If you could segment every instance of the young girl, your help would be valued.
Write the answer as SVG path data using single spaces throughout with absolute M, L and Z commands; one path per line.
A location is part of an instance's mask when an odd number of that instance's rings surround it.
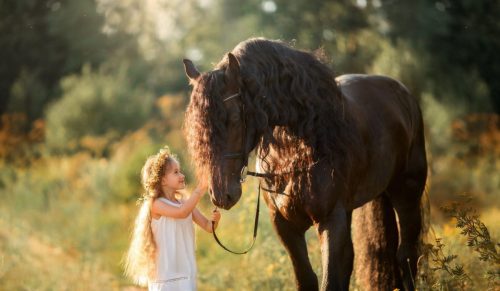
M 221 215 L 218 211 L 214 211 L 210 221 L 195 207 L 207 189 L 207 184 L 204 179 L 186 200 L 183 196 L 181 190 L 185 188 L 185 179 L 180 169 L 179 161 L 171 154 L 167 146 L 156 155 L 148 158 L 141 172 L 141 181 L 145 191 L 139 213 L 136 219 L 131 244 L 126 257 L 125 273 L 139 284 L 143 284 L 147 281 L 149 290 L 160 290 L 164 291 L 181 290 L 196 290 L 196 268 L 193 221 L 208 232 L 212 232 L 212 221 L 215 221 L 216 228 Z

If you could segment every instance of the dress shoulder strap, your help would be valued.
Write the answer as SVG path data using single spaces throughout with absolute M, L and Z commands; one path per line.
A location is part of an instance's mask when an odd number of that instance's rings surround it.
M 163 197 L 159 197 L 160 200 L 172 206 L 179 207 L 182 205 L 179 203 L 177 203 L 167 199 L 168 198 Z

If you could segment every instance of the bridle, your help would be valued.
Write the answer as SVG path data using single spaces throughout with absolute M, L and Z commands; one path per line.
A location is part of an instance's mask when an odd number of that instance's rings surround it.
M 241 158 L 243 161 L 243 166 L 240 172 L 240 183 L 244 183 L 248 174 L 255 177 L 270 177 L 275 175 L 270 174 L 253 172 L 248 170 L 248 158 L 246 155 L 246 134 L 243 135 L 241 151 L 237 152 L 230 152 L 223 154 L 224 159 L 237 159 Z M 241 113 L 243 125 L 244 130 L 242 131 L 246 133 L 245 110 L 244 104 L 245 103 L 241 102 Z M 241 96 L 241 93 L 238 92 L 223 99 L 222 102 L 224 103 L 230 100 Z M 232 171 L 231 176 L 233 176 L 236 174 Z
M 228 152 L 223 155 L 224 159 L 243 159 L 243 166 L 240 172 L 240 177 L 239 182 L 244 183 L 247 175 L 258 177 L 268 177 L 275 176 L 271 174 L 252 172 L 254 171 L 248 171 L 248 158 L 246 154 L 246 126 L 245 117 L 244 104 L 245 103 L 241 102 L 241 118 L 243 123 L 244 133 L 242 141 L 242 146 L 241 151 L 237 152 Z M 215 232 L 215 223 L 216 222 L 212 221 L 212 230 L 213 236 L 217 243 L 225 250 L 234 254 L 246 254 L 253 247 L 256 240 L 257 235 L 259 215 L 260 205 L 260 191 L 262 187 L 259 182 L 257 200 L 256 213 L 254 223 L 253 238 L 251 244 L 248 248 L 243 251 L 235 251 L 231 250 L 221 243 Z M 224 103 L 230 100 L 241 96 L 240 91 L 223 99 L 223 103 Z M 234 171 L 231 176 L 235 175 Z
M 242 143 L 241 151 L 237 152 L 228 152 L 223 154 L 223 159 L 243 159 L 243 166 L 240 172 L 240 176 L 239 183 L 245 183 L 247 175 L 263 178 L 268 178 L 282 175 L 287 173 L 276 174 L 272 173 L 261 173 L 250 171 L 248 171 L 248 158 L 246 154 L 246 133 L 245 110 L 244 104 L 242 100 L 240 100 L 241 112 L 241 118 L 243 123 L 244 133 Z M 260 193 L 262 188 L 266 192 L 289 196 L 288 194 L 271 189 L 263 188 L 259 181 L 257 201 L 256 212 L 254 223 L 253 237 L 251 245 L 245 251 L 234 251 L 229 249 L 221 243 L 215 232 L 215 222 L 212 220 L 212 230 L 213 236 L 217 243 L 225 250 L 234 254 L 247 254 L 253 246 L 255 242 L 257 234 L 260 205 Z M 237 97 L 241 97 L 241 93 L 239 92 L 226 97 L 221 101 L 224 103 Z M 230 176 L 234 176 L 236 173 L 232 172 Z M 298 170 L 299 172 L 303 170 Z

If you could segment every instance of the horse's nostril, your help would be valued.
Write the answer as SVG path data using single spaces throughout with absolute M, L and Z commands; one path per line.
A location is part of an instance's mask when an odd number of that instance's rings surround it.
M 226 193 L 226 197 L 228 201 L 231 201 L 232 199 L 231 195 L 227 194 Z

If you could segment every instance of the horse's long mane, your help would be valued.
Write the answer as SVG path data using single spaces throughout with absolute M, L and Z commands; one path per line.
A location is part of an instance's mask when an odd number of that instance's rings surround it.
M 304 169 L 325 158 L 332 169 L 343 175 L 351 158 L 349 148 L 356 140 L 347 127 L 348 123 L 343 112 L 344 98 L 337 86 L 334 72 L 321 59 L 319 55 L 294 49 L 282 42 L 255 38 L 243 42 L 236 46 L 232 52 L 239 62 L 241 75 L 240 84 L 242 99 L 245 105 L 246 119 L 247 125 L 251 125 L 256 129 L 259 140 L 259 156 L 264 157 L 272 151 L 278 152 L 279 159 L 268 162 L 266 170 L 279 173 L 288 172 L 294 169 Z M 219 157 L 224 145 L 225 137 L 225 117 L 224 108 L 220 97 L 224 86 L 223 73 L 229 64 L 226 56 L 217 66 L 215 70 L 201 75 L 195 85 L 190 103 L 186 115 L 187 138 L 190 150 L 199 168 L 211 172 L 218 169 Z M 336 156 L 337 163 L 333 162 Z

